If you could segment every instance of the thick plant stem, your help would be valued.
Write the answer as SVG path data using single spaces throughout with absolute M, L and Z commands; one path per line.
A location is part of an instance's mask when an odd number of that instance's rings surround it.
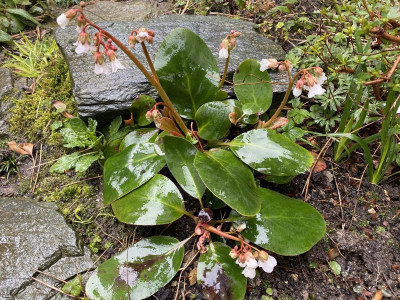
M 222 87 L 225 81 L 227 74 L 230 58 L 230 50 L 228 50 L 228 56 L 225 63 L 224 72 L 219 84 L 219 90 Z
M 171 101 L 165 91 L 162 87 L 159 82 L 154 79 L 153 77 L 147 70 L 144 66 L 129 49 L 120 41 L 111 34 L 98 26 L 89 21 L 82 13 L 89 25 L 100 31 L 101 29 L 102 34 L 113 41 L 134 63 L 145 76 L 159 94 L 163 101 L 170 107 L 174 108 L 174 107 Z M 183 120 L 175 109 L 172 109 L 171 112 L 175 120 L 182 131 L 186 135 L 184 136 L 190 135 L 190 132 Z
M 159 84 L 159 80 L 155 69 L 149 54 L 147 50 L 147 48 L 144 42 L 141 43 L 142 48 L 147 60 L 149 66 L 152 72 L 154 78 Z
M 291 93 L 294 82 L 299 76 L 303 71 L 303 70 L 295 74 L 295 75 L 292 79 L 289 70 L 289 82 L 287 90 L 283 99 L 280 105 L 273 115 L 263 126 L 263 128 L 268 128 L 274 121 L 279 115 L 282 110 L 286 104 Z

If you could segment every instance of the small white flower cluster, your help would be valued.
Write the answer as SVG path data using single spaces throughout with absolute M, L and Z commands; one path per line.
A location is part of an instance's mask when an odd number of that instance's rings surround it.
M 261 59 L 263 60 L 259 61 L 260 67 L 260 71 L 263 72 L 269 69 L 275 70 L 274 69 L 278 68 L 279 71 L 285 71 L 289 70 L 290 71 L 292 70 L 292 66 L 290 62 L 291 61 L 286 60 L 284 61 L 280 61 L 280 62 L 275 59 L 271 59 Z
M 146 28 L 142 27 L 138 30 L 136 30 L 132 31 L 132 32 L 128 38 L 128 42 L 131 48 L 134 48 L 135 44 L 138 43 L 143 43 L 147 41 L 150 44 L 152 44 L 154 39 L 154 35 L 155 35 L 153 30 L 147 30 Z
M 240 267 L 244 268 L 242 274 L 246 277 L 251 279 L 255 278 L 257 266 L 258 267 L 262 268 L 265 272 L 270 273 L 272 272 L 277 263 L 276 259 L 272 256 L 267 254 L 266 252 L 262 250 L 253 254 L 251 251 L 248 251 L 239 255 L 238 254 L 236 249 L 232 249 L 230 255 L 233 259 L 237 258 L 236 262 Z
M 305 71 L 302 76 L 297 82 L 293 90 L 293 95 L 298 98 L 302 93 L 303 90 L 308 91 L 308 98 L 312 98 L 317 95 L 321 95 L 325 93 L 325 89 L 321 86 L 327 79 L 327 78 L 321 67 L 316 67 L 312 69 L 314 69 L 315 77 L 309 71 Z
M 242 34 L 239 32 L 235 32 L 237 31 L 232 30 L 221 43 L 219 47 L 219 58 L 224 59 L 228 59 L 231 50 L 233 50 L 236 46 L 236 38 L 240 36 Z
M 118 49 L 112 44 L 112 40 L 108 38 L 107 45 L 103 40 L 103 35 L 100 34 L 100 32 L 94 35 L 94 45 L 91 44 L 91 39 L 89 35 L 85 30 L 88 25 L 85 18 L 82 14 L 77 17 L 77 26 L 76 31 L 79 32 L 78 40 L 73 44 L 75 47 L 75 51 L 77 54 L 81 54 L 94 52 L 94 59 L 95 61 L 94 72 L 96 75 L 103 74 L 107 75 L 114 72 L 118 71 L 120 69 L 125 69 L 121 62 L 117 59 L 115 52 Z M 65 13 L 61 14 L 57 19 L 57 23 L 59 24 L 61 28 L 65 29 L 69 22 L 76 17 L 78 10 L 74 9 L 70 9 Z M 102 45 L 104 49 L 104 53 L 100 53 L 99 49 Z M 104 54 L 108 57 L 109 63 L 106 64 Z

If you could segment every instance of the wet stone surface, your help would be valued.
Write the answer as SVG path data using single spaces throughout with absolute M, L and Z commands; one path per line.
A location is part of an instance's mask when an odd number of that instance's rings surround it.
M 68 63 L 74 88 L 73 89 L 79 112 L 82 117 L 94 117 L 104 122 L 118 114 L 128 111 L 133 99 L 140 94 L 149 94 L 154 96 L 155 92 L 136 66 L 119 50 L 118 56 L 126 68 L 107 76 L 94 74 L 94 63 L 92 55 L 79 55 L 75 53 L 73 44 L 77 38 L 76 25 L 74 24 L 64 29 L 58 28 L 55 33 L 56 39 Z M 250 58 L 258 59 L 267 58 L 283 59 L 285 54 L 279 45 L 264 37 L 256 29 L 256 24 L 218 16 L 192 16 L 170 15 L 146 21 L 114 22 L 104 22 L 98 24 L 125 43 L 130 32 L 143 26 L 156 32 L 154 43 L 148 47 L 151 57 L 153 57 L 164 37 L 175 28 L 188 28 L 200 36 L 214 53 L 217 59 L 219 45 L 221 41 L 232 29 L 242 32 L 242 36 L 238 38 L 237 47 L 232 53 L 228 79 L 243 60 Z M 286 73 L 270 72 L 273 82 L 283 83 L 287 82 Z M 286 89 L 286 85 L 274 85 L 274 90 L 279 98 Z M 146 61 L 138 44 L 134 51 L 141 61 Z M 218 59 L 221 74 L 226 61 Z
M 13 88 L 13 79 L 10 69 L 0 68 L 0 139 L 6 138 L 8 134 L 8 126 L 7 119 L 8 121 L 9 110 L 13 105 L 12 101 L 6 98 L 7 95 L 10 94 Z
M 52 286 L 60 288 L 60 282 L 38 271 L 42 271 L 62 280 L 68 280 L 78 273 L 84 272 L 90 269 L 93 263 L 88 250 L 79 245 L 74 232 L 65 222 L 63 217 L 58 211 L 55 203 L 39 203 L 26 199 L 0 198 L 0 259 L 1 263 L 0 282 L 0 299 L 62 299 L 58 292 L 31 278 L 33 277 Z

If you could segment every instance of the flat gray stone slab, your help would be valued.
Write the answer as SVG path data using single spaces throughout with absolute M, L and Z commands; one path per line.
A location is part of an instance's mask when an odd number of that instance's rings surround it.
M 69 279 L 77 273 L 82 272 L 92 267 L 89 251 L 85 251 L 79 244 L 73 230 L 66 224 L 62 215 L 58 212 L 55 203 L 41 203 L 24 199 L 0 198 L 0 264 L 1 268 L 0 277 L 0 299 L 45 299 L 55 294 L 53 290 L 33 280 L 33 276 L 55 287 L 60 283 L 50 277 L 39 274 L 36 270 L 44 271 L 62 280 Z
M 74 24 L 63 30 L 59 27 L 55 33 L 56 39 L 68 63 L 73 84 L 73 92 L 77 103 L 79 114 L 83 117 L 93 117 L 102 119 L 128 111 L 132 101 L 135 97 L 141 94 L 155 95 L 155 92 L 145 78 L 137 68 L 121 51 L 117 51 L 118 56 L 127 69 L 119 71 L 107 76 L 94 74 L 94 63 L 92 55 L 76 55 L 73 44 L 78 39 Z M 242 36 L 238 38 L 236 48 L 232 53 L 229 73 L 233 73 L 242 61 L 248 58 L 260 59 L 265 58 L 275 58 L 279 60 L 284 59 L 285 53 L 279 45 L 264 37 L 255 29 L 256 25 L 252 23 L 218 16 L 192 16 L 170 15 L 146 21 L 116 22 L 112 23 L 108 22 L 99 23 L 99 25 L 122 41 L 127 42 L 128 36 L 133 29 L 137 29 L 143 26 L 156 32 L 154 43 L 148 47 L 151 56 L 154 57 L 156 51 L 165 36 L 174 29 L 181 27 L 190 29 L 201 37 L 215 54 L 222 74 L 225 61 L 218 59 L 218 53 L 219 45 L 224 37 L 233 29 L 242 32 Z M 285 72 L 273 72 L 271 76 L 273 82 L 286 83 L 287 79 Z M 144 62 L 146 62 L 139 45 L 133 52 Z M 287 88 L 283 85 L 274 85 L 274 92 L 284 92 Z

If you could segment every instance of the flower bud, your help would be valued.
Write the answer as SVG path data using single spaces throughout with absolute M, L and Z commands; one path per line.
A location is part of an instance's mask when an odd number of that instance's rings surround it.
M 104 62 L 104 56 L 103 54 L 99 52 L 95 52 L 94 55 L 94 59 L 96 64 L 102 65 Z
M 80 4 L 79 4 L 81 8 L 84 8 L 86 6 L 86 2 L 85 1 L 81 1 Z
M 238 258 L 238 261 L 243 264 L 246 260 L 246 258 L 244 254 L 240 254 Z
M 320 67 L 315 67 L 314 70 L 316 76 L 318 77 L 322 76 L 323 72 L 323 69 Z
M 152 36 L 148 36 L 148 38 L 147 39 L 149 44 L 152 44 L 154 39 L 153 38 Z
M 255 251 L 253 254 L 254 258 L 257 259 L 258 259 L 259 255 L 259 252 Z
M 71 20 L 71 19 L 75 18 L 76 14 L 77 16 L 77 11 L 74 9 L 69 9 L 65 14 L 66 17 Z
M 232 124 L 236 125 L 237 123 L 237 116 L 236 112 L 233 112 L 229 113 L 229 120 Z
M 154 37 L 155 35 L 154 31 L 153 30 L 149 30 L 147 31 L 149 36 Z
M 152 111 L 150 110 L 146 112 L 146 118 L 148 121 L 152 121 L 153 119 L 152 115 Z
M 239 32 L 232 30 L 231 32 L 231 36 L 236 38 L 240 36 L 241 34 L 241 32 Z
M 135 48 L 134 47 L 137 42 L 136 38 L 134 37 L 136 36 L 130 35 L 128 38 L 128 43 L 131 48 Z
M 266 261 L 268 259 L 269 255 L 263 250 L 261 250 L 260 252 L 259 250 L 258 256 L 261 261 Z
M 82 15 L 79 15 L 77 18 L 77 24 L 79 27 L 83 27 L 87 23 L 85 19 Z
M 232 259 L 236 259 L 239 255 L 238 254 L 234 249 L 232 249 L 229 254 Z
M 239 225 L 236 230 L 238 232 L 242 232 L 245 228 L 246 230 L 246 225 L 247 224 L 243 223 Z

